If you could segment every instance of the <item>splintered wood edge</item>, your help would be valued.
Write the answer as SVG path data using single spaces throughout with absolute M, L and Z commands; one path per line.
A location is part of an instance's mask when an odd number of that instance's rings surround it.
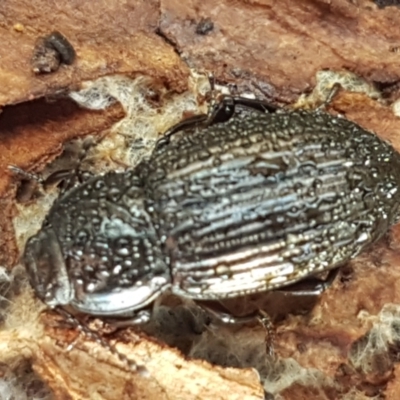
M 41 315 L 36 311 L 36 316 L 30 317 L 27 325 L 0 331 L 0 360 L 6 362 L 15 357 L 31 358 L 33 368 L 48 385 L 57 398 L 83 399 L 89 397 L 95 399 L 186 399 L 262 399 L 264 393 L 259 381 L 258 373 L 252 369 L 237 369 L 214 366 L 204 361 L 185 359 L 178 350 L 171 349 L 143 335 L 135 333 L 130 329 L 124 331 L 123 340 L 110 340 L 110 345 L 114 346 L 118 352 L 140 367 L 137 371 L 123 362 L 106 348 L 76 330 L 60 326 L 60 320 L 54 317 L 54 313 L 46 311 Z
M 88 384 L 92 386 L 99 396 L 103 391 L 104 399 L 121 398 L 125 395 L 132 398 L 155 399 L 171 398 L 178 399 L 258 399 L 263 398 L 263 392 L 259 382 L 257 371 L 251 370 L 225 369 L 221 367 L 215 367 L 205 362 L 196 360 L 189 361 L 184 359 L 177 350 L 171 349 L 142 336 L 131 334 L 131 341 L 127 343 L 114 343 L 118 351 L 144 368 L 141 372 L 132 372 L 105 348 L 84 338 L 80 339 L 78 346 L 69 353 L 65 353 L 66 342 L 49 334 L 52 339 L 40 345 L 44 355 L 42 363 L 36 363 L 35 368 L 39 373 L 40 367 L 45 368 L 47 375 L 42 368 L 42 376 L 53 389 L 55 385 L 61 390 L 65 390 L 75 399 L 86 397 L 88 393 Z M 80 372 L 74 376 L 70 373 L 75 369 Z M 106 383 L 108 388 L 103 388 L 101 382 Z

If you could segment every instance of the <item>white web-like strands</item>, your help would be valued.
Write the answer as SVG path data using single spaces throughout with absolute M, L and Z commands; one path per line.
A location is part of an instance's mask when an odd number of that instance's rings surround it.
M 353 365 L 365 373 L 368 373 L 375 370 L 377 363 L 382 364 L 383 362 L 388 365 L 391 363 L 389 356 L 390 348 L 397 345 L 400 341 L 400 306 L 396 304 L 388 304 L 384 305 L 380 313 L 376 316 L 369 316 L 364 312 L 360 313 L 359 318 L 368 321 L 373 321 L 372 326 L 368 334 L 356 343 L 353 347 L 350 355 L 350 359 Z
M 181 120 L 185 112 L 200 114 L 206 112 L 205 106 L 199 103 L 198 98 L 205 95 L 210 88 L 208 78 L 204 75 L 192 73 L 188 83 L 188 90 L 180 94 L 171 94 L 165 87 L 158 85 L 149 78 L 141 76 L 134 79 L 120 75 L 104 77 L 97 80 L 84 83 L 80 91 L 72 92 L 68 95 L 82 107 L 95 110 L 105 109 L 116 102 L 120 103 L 125 112 L 125 116 L 112 127 L 111 134 L 106 137 L 98 147 L 98 151 L 102 154 L 107 153 L 115 162 L 126 165 L 134 166 L 145 156 L 149 154 L 160 135 L 173 125 Z

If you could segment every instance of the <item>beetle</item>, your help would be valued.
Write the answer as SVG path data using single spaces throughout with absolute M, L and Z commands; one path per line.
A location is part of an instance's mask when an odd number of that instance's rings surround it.
M 380 238 L 397 219 L 400 201 L 400 156 L 391 145 L 354 123 L 321 111 L 282 111 L 258 101 L 227 98 L 218 104 L 210 116 L 196 116 L 171 128 L 158 143 L 149 158 L 125 172 L 112 172 L 93 177 L 63 193 L 50 210 L 40 231 L 27 242 L 23 258 L 33 287 L 38 297 L 51 307 L 69 306 L 78 311 L 95 316 L 130 317 L 137 322 L 146 322 L 150 317 L 149 307 L 166 290 L 197 301 L 220 300 L 276 290 L 284 290 L 297 282 L 324 272 L 335 270 Z

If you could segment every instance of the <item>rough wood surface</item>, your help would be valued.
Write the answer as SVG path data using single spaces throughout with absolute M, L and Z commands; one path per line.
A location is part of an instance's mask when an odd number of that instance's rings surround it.
M 146 74 L 167 82 L 176 90 L 186 89 L 187 69 L 175 53 L 155 32 L 158 24 L 159 6 L 156 0 L 144 1 L 127 0 L 123 3 L 105 0 L 97 1 L 95 5 L 74 0 L 64 1 L 62 5 L 55 1 L 36 0 L 30 1 L 5 0 L 0 3 L 0 32 L 2 39 L 0 50 L 0 105 L 16 103 L 77 87 L 82 81 L 112 74 Z M 62 66 L 56 73 L 36 75 L 32 72 L 31 59 L 35 43 L 38 37 L 47 35 L 54 30 L 60 31 L 69 41 L 75 49 L 77 56 L 76 61 L 70 66 Z
M 314 88 L 316 72 L 323 69 L 351 71 L 371 81 L 387 85 L 397 82 L 400 76 L 400 59 L 398 51 L 400 44 L 400 32 L 395 28 L 399 21 L 399 10 L 396 6 L 380 9 L 371 1 L 323 0 L 282 1 L 264 0 L 239 1 L 223 0 L 219 2 L 191 0 L 183 2 L 178 0 L 161 0 L 160 30 L 175 46 L 190 66 L 211 70 L 220 81 L 231 82 L 238 86 L 240 91 L 246 90 L 268 98 L 292 103 L 298 95 Z M 208 18 L 214 23 L 214 30 L 203 36 L 196 34 L 196 27 L 202 18 Z
M 48 383 L 57 399 L 178 399 L 249 399 L 263 399 L 263 392 L 259 384 L 257 371 L 249 369 L 245 370 L 217 367 L 200 360 L 192 361 L 184 359 L 178 351 L 167 347 L 143 335 L 137 334 L 130 330 L 126 330 L 117 339 L 109 340 L 119 351 L 130 359 L 145 367 L 144 371 L 136 372 L 103 347 L 81 335 L 76 331 L 65 326 L 58 316 L 51 313 L 45 313 L 39 316 L 37 312 L 31 312 L 28 319 L 30 324 L 19 324 L 18 329 L 0 331 L 0 349 L 4 357 L 4 352 L 9 356 L 20 354 L 31 358 L 35 371 Z M 25 302 L 34 305 L 29 296 L 23 295 Z M 67 349 L 73 343 L 72 351 Z

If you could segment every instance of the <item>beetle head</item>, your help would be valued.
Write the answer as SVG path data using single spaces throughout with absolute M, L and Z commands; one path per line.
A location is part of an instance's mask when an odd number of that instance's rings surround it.
M 69 305 L 82 312 L 95 315 L 126 316 L 147 306 L 165 290 L 169 288 L 171 283 L 170 273 L 154 222 L 155 217 L 145 197 L 139 180 L 133 172 L 111 173 L 88 180 L 84 184 L 69 191 L 55 203 L 40 232 L 28 241 L 25 252 L 24 259 L 31 283 L 39 297 L 50 306 Z
M 55 233 L 51 226 L 43 229 L 36 235 L 29 240 L 26 246 L 24 256 L 24 261 L 29 277 L 32 286 L 40 299 L 50 306 L 62 305 L 69 304 L 74 295 L 74 290 L 70 283 L 60 246 Z

